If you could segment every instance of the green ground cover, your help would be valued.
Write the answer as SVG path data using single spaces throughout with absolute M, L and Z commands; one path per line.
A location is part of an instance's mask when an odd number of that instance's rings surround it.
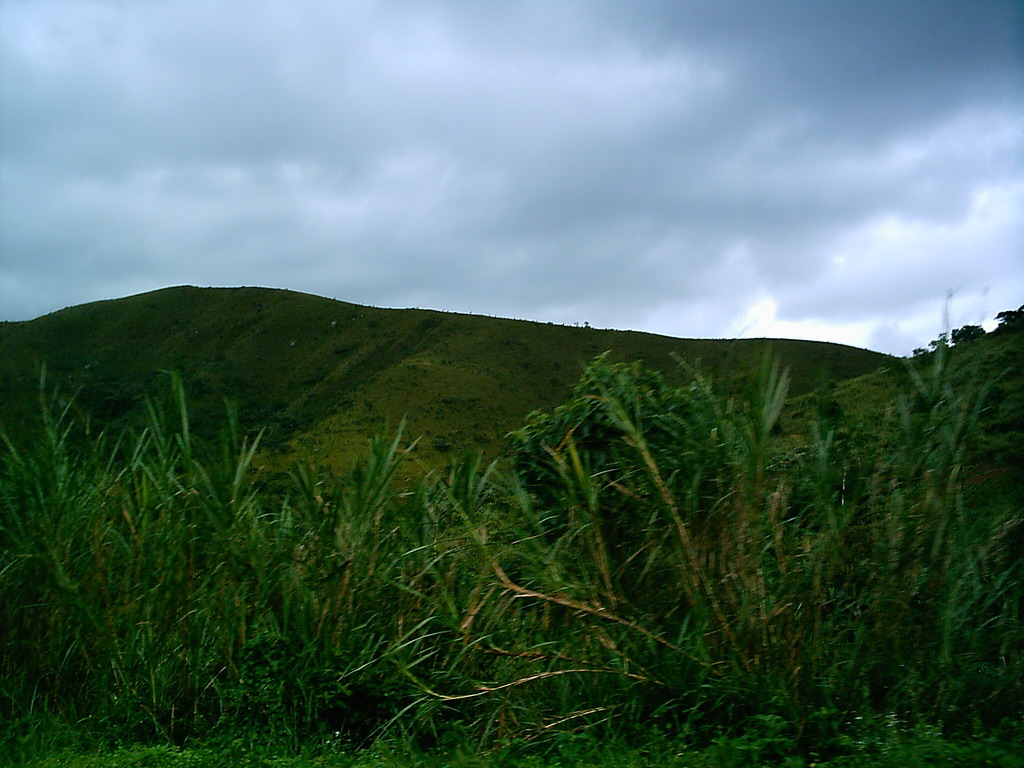
M 0 323 L 0 424 L 9 432 L 38 431 L 38 377 L 41 364 L 66 393 L 74 393 L 77 416 L 117 430 L 146 424 L 145 399 L 160 397 L 165 371 L 178 370 L 188 391 L 192 432 L 215 439 L 223 414 L 223 397 L 236 401 L 243 424 L 265 430 L 257 463 L 283 470 L 298 456 L 308 455 L 340 472 L 363 454 L 367 441 L 389 424 L 394 428 L 404 417 L 408 436 L 422 437 L 409 468 L 440 469 L 462 450 L 483 450 L 491 459 L 498 454 L 505 433 L 519 426 L 530 410 L 553 407 L 566 398 L 589 360 L 609 349 L 615 360 L 639 360 L 679 384 L 681 358 L 724 381 L 745 375 L 763 355 L 768 341 L 680 339 L 650 334 L 567 326 L 424 310 L 372 308 L 284 290 L 180 287 L 69 308 L 28 322 Z M 892 361 L 888 356 L 839 344 L 778 340 L 770 343 L 788 368 L 796 394 L 814 388 L 823 371 L 834 381 L 864 374 Z
M 790 768 L 962 768 L 966 766 L 990 766 L 996 768 L 1016 768 L 1024 762 L 1020 731 L 984 738 L 949 740 L 929 729 L 893 733 L 892 728 L 883 726 L 858 739 L 851 737 L 844 755 L 825 758 L 800 756 L 793 747 L 763 733 L 751 737 L 719 738 L 714 744 L 699 748 L 653 736 L 643 747 L 595 741 L 570 740 L 543 750 L 511 744 L 484 752 L 465 746 L 425 752 L 406 746 L 385 743 L 362 750 L 321 750 L 318 755 L 298 756 L 288 750 L 250 747 L 239 743 L 207 747 L 141 746 L 96 750 L 65 750 L 17 763 L 18 768 L 223 768 L 227 766 L 254 768 L 753 768 L 760 766 L 786 766 Z
M 915 362 L 897 381 L 901 389 L 877 408 L 825 387 L 787 416 L 788 376 L 768 359 L 742 390 L 719 391 L 696 372 L 681 386 L 637 365 L 595 360 L 563 406 L 527 416 L 501 463 L 457 455 L 444 470 L 409 479 L 401 465 L 416 458 L 401 430 L 378 438 L 342 473 L 297 460 L 283 482 L 268 483 L 253 463 L 260 444 L 230 409 L 216 439 L 195 435 L 180 378 L 142 423 L 116 432 L 75 417 L 74 404 L 53 397 L 36 435 L 4 438 L 0 463 L 0 758 L 13 765 L 484 765 L 807 765 L 1019 765 L 1024 686 L 1024 527 L 1019 463 L 1001 458 L 1019 426 L 1019 372 L 992 373 L 1019 358 L 1020 336 L 978 349 L 989 367 L 974 378 L 944 348 Z M 787 418 L 800 425 L 799 441 L 778 426 Z

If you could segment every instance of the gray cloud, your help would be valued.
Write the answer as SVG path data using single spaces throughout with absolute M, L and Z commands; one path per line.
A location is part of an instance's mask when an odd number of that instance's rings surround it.
M 0 318 L 23 319 L 74 303 L 180 283 L 274 285 L 382 306 L 418 306 L 687 335 L 796 335 L 841 340 L 903 354 L 937 334 L 945 292 L 958 288 L 953 304 L 969 323 L 1024 301 L 1024 41 L 1021 6 L 1012 2 L 717 3 L 449 2 L 142 2 L 0 2 Z

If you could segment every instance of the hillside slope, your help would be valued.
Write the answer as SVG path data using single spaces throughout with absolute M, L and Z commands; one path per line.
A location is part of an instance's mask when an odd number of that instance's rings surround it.
M 209 430 L 221 418 L 225 396 L 238 403 L 244 426 L 265 428 L 267 445 L 275 451 L 310 451 L 326 464 L 344 463 L 376 432 L 405 418 L 408 437 L 421 437 L 420 452 L 427 466 L 441 464 L 449 451 L 477 447 L 493 454 L 505 433 L 518 425 L 527 412 L 563 401 L 588 360 L 609 349 L 614 360 L 639 360 L 677 381 L 686 375 L 677 360 L 697 365 L 720 381 L 744 377 L 771 346 L 791 372 L 795 394 L 813 389 L 821 379 L 844 380 L 873 371 L 892 358 L 873 352 L 836 344 L 786 340 L 699 340 L 413 309 L 378 309 L 274 288 L 175 288 L 69 308 L 31 321 L 0 324 L 0 419 L 7 430 L 29 429 L 38 410 L 39 366 L 46 364 L 47 380 L 65 392 L 77 392 L 76 405 L 101 424 L 131 422 L 144 399 L 164 392 L 167 370 L 181 371 L 198 430 Z

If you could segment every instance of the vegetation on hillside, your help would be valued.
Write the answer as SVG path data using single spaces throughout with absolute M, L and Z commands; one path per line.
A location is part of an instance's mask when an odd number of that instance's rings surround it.
M 554 407 L 566 398 L 589 360 L 610 349 L 611 360 L 637 361 L 682 384 L 680 358 L 725 382 L 753 371 L 769 343 L 764 340 L 698 340 L 419 310 L 391 310 L 366 307 L 288 291 L 253 288 L 209 289 L 181 287 L 70 308 L 25 323 L 0 323 L 0 422 L 9 433 L 38 431 L 38 378 L 41 365 L 66 394 L 73 394 L 77 416 L 116 430 L 145 426 L 145 401 L 159 397 L 166 370 L 179 372 L 188 391 L 193 433 L 215 440 L 226 396 L 236 402 L 243 424 L 264 431 L 258 463 L 285 471 L 296 453 L 340 471 L 361 454 L 368 439 L 405 419 L 409 437 L 421 437 L 413 467 L 438 470 L 462 450 L 482 450 L 491 458 L 499 453 L 503 435 L 519 426 L 531 410 Z M 779 340 L 771 345 L 790 371 L 795 393 L 813 389 L 823 372 L 836 381 L 867 373 L 890 361 L 885 355 L 835 344 Z
M 377 439 L 341 474 L 296 460 L 286 488 L 268 489 L 252 461 L 260 445 L 230 409 L 215 440 L 195 433 L 180 378 L 163 404 L 150 404 L 146 421 L 115 433 L 76 417 L 75 404 L 52 398 L 38 434 L 5 437 L 0 460 L 0 738 L 13 757 L 76 743 L 184 744 L 213 739 L 268 740 L 292 749 L 351 750 L 390 737 L 419 750 L 490 749 L 503 745 L 549 755 L 588 738 L 699 756 L 702 765 L 857 764 L 906 743 L 973 744 L 996 765 L 1019 760 L 1024 693 L 1024 540 L 1020 484 L 994 450 L 992 431 L 1020 436 L 1019 368 L 990 387 L 971 385 L 963 358 L 942 349 L 901 373 L 903 390 L 874 409 L 837 386 L 807 395 L 791 419 L 803 436 L 779 433 L 789 381 L 785 368 L 767 359 L 742 390 L 722 390 L 693 370 L 676 385 L 642 366 L 597 359 L 562 406 L 530 415 L 511 437 L 507 467 L 468 454 L 412 482 L 400 469 L 416 456 L 401 430 Z M 1020 359 L 1021 333 L 974 341 L 980 375 Z

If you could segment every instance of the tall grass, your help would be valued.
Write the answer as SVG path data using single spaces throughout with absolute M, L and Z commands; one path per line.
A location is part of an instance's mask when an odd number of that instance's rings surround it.
M 48 713 L 70 721 L 100 721 L 123 731 L 172 739 L 238 719 L 248 726 L 270 725 L 290 734 L 343 717 L 351 698 L 360 692 L 363 722 L 373 722 L 365 706 L 394 707 L 388 687 L 367 671 L 382 662 L 402 602 L 391 574 L 397 555 L 394 517 L 402 509 L 391 489 L 399 440 L 377 443 L 350 475 L 331 484 L 313 479 L 308 468 L 296 467 L 292 492 L 270 505 L 250 467 L 257 443 L 242 436 L 230 411 L 218 444 L 204 446 L 191 436 L 184 394 L 176 381 L 170 408 L 153 408 L 147 429 L 118 439 L 81 432 L 82 425 L 69 422 L 67 409 L 48 416 L 42 438 L 30 446 L 6 445 L 0 490 L 3 507 L 0 597 L 4 710 L 9 714 Z
M 230 408 L 219 440 L 208 444 L 193 436 L 180 380 L 141 431 L 115 436 L 93 432 L 66 407 L 49 406 L 37 440 L 4 442 L 0 478 L 0 717 L 28 723 L 47 718 L 131 739 L 175 741 L 221 732 L 271 734 L 295 746 L 312 737 L 364 742 L 391 728 L 434 742 L 457 730 L 487 743 L 592 727 L 705 735 L 774 718 L 796 743 L 823 744 L 860 718 L 884 716 L 954 729 L 994 726 L 1021 718 L 1024 581 L 1019 497 L 986 497 L 970 490 L 969 446 L 979 405 L 948 390 L 941 362 L 891 409 L 893 439 L 846 450 L 823 422 L 799 455 L 777 456 L 771 437 L 787 394 L 785 373 L 767 363 L 746 397 L 723 399 L 702 379 L 668 396 L 634 368 L 597 362 L 576 397 L 588 424 L 536 418 L 515 442 L 520 472 L 465 457 L 443 474 L 402 483 L 403 434 L 376 440 L 348 473 L 333 477 L 297 462 L 284 486 L 269 488 L 253 464 L 259 439 L 245 436 Z
M 963 487 L 965 441 L 970 432 L 971 406 L 924 384 L 894 411 L 902 441 L 858 478 L 834 462 L 832 435 L 819 432 L 810 453 L 785 469 L 772 468 L 768 439 L 784 398 L 785 376 L 768 366 L 746 402 L 722 403 L 698 380 L 689 393 L 702 418 L 689 418 L 656 444 L 649 443 L 634 391 L 623 381 L 580 396 L 599 405 L 629 453 L 594 474 L 570 431 L 548 445 L 546 477 L 559 476 L 555 501 L 538 509 L 522 487 L 510 494 L 519 501 L 510 540 L 476 539 L 489 571 L 464 607 L 463 626 L 472 623 L 477 652 L 502 661 L 486 666 L 493 679 L 475 686 L 491 701 L 493 729 L 544 729 L 597 720 L 612 721 L 617 729 L 656 718 L 691 729 L 737 722 L 768 712 L 782 716 L 800 738 L 821 739 L 819 723 L 831 713 L 889 713 L 953 725 L 1021 717 L 1021 521 L 1014 505 L 983 501 L 970 506 Z

